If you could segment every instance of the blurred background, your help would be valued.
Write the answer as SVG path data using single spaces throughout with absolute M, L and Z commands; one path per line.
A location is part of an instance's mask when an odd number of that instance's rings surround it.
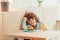
M 35 13 L 40 19 L 41 22 L 42 20 L 43 24 L 44 22 L 49 31 L 53 31 L 52 30 L 56 31 L 60 31 L 60 0 L 40 0 L 43 2 L 39 3 L 38 0 L 0 0 L 0 33 L 1 37 L 0 35 L 0 40 L 5 40 L 6 39 L 5 36 L 6 38 L 5 34 L 11 32 L 18 31 L 19 30 L 21 26 L 20 27 L 22 19 L 22 18 L 25 12 L 25 9 L 27 11 L 31 11 Z

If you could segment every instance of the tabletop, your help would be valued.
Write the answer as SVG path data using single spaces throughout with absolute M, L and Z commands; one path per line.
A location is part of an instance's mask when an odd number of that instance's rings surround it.
M 19 30 L 19 31 L 8 33 L 6 34 L 10 36 L 15 36 L 24 37 L 28 37 L 41 38 L 48 38 L 51 37 L 49 38 L 53 37 L 60 36 L 60 34 L 59 36 L 60 32 L 58 31 L 45 31 L 37 30 L 33 32 L 24 32 L 24 30 Z

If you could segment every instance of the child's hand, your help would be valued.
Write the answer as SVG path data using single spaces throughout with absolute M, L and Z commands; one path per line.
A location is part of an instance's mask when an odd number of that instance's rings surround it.
M 25 22 L 26 24 L 27 19 L 25 16 L 23 19 L 24 24 Z

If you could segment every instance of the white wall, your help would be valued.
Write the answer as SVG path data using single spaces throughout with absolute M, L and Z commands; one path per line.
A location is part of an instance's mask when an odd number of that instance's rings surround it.
M 14 0 L 12 1 L 13 3 L 10 2 L 9 8 L 11 9 L 12 8 L 20 8 L 29 7 L 38 6 L 38 4 L 37 0 L 20 0 L 16 1 L 18 0 Z M 43 0 L 42 4 L 40 5 L 43 6 L 56 6 L 58 4 L 58 0 Z
M 10 3 L 10 8 L 20 8 L 32 6 L 37 6 L 37 2 L 36 1 L 38 0 L 17 0 L 19 1 L 15 0 L 12 2 L 14 3 Z
M 57 20 L 60 20 L 60 6 L 58 6 L 57 18 Z
M 57 15 L 57 20 L 60 20 L 60 0 L 58 0 L 58 8 L 57 12 L 58 10 Z
M 57 16 L 57 20 L 60 20 L 60 0 L 58 0 L 58 9 Z
M 43 22 L 47 25 L 45 26 L 49 29 L 47 30 L 53 30 L 54 27 L 56 23 L 57 15 L 57 6 L 50 6 L 48 7 L 44 7 L 43 19 Z

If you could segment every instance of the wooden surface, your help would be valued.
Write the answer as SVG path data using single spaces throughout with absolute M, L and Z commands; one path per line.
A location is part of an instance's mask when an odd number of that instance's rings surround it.
M 34 38 L 36 39 L 31 39 L 34 40 L 46 40 L 46 38 Z
M 55 26 L 54 25 L 54 30 L 59 31 L 60 31 L 60 20 L 57 20 Z
M 29 39 L 27 38 L 22 40 L 46 40 L 46 38 L 35 38 Z
M 57 20 L 56 23 L 57 28 L 60 28 L 60 20 Z

